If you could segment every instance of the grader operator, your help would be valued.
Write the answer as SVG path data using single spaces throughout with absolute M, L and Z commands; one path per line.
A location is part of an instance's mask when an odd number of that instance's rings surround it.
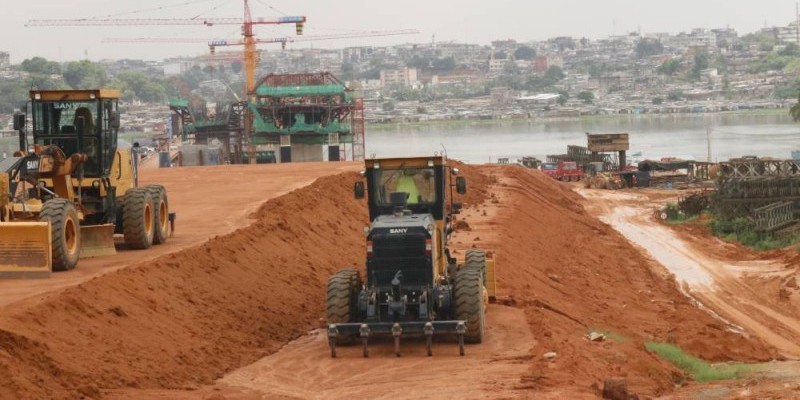
M 447 166 L 445 158 L 439 157 L 367 159 L 364 175 L 367 182 L 356 182 L 354 189 L 356 198 L 362 198 L 367 193 L 371 225 L 365 228 L 367 256 L 365 278 L 356 269 L 345 269 L 331 276 L 328 281 L 326 310 L 327 330 L 332 357 L 336 357 L 337 345 L 346 344 L 360 338 L 363 346 L 363 356 L 368 357 L 368 339 L 373 336 L 388 335 L 394 337 L 396 354 L 400 356 L 400 337 L 410 335 L 426 336 L 428 356 L 432 354 L 433 335 L 443 334 L 459 337 L 459 354 L 464 355 L 464 342 L 479 343 L 483 340 L 485 305 L 494 294 L 494 262 L 483 250 L 471 249 L 460 265 L 447 248 L 447 240 L 452 230 L 450 224 L 462 205 L 452 201 L 453 189 L 462 194 L 467 190 L 464 177 L 456 176 L 459 170 Z
M 73 269 L 81 257 L 115 253 L 114 232 L 123 234 L 128 248 L 141 249 L 165 242 L 169 234 L 169 212 L 166 189 L 160 185 L 138 186 L 138 166 L 134 148 L 117 144 L 120 115 L 118 109 L 119 90 L 77 90 L 31 91 L 29 107 L 33 142 L 28 143 L 27 114 L 14 115 L 14 128 L 19 131 L 19 150 L 13 156 L 0 162 L 0 277 L 48 277 L 51 270 L 59 271 Z

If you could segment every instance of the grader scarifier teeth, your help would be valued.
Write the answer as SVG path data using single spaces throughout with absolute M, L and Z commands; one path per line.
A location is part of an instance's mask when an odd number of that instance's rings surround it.
M 464 346 L 467 329 L 465 321 L 456 320 L 454 321 L 429 321 L 401 322 L 351 323 L 329 324 L 326 329 L 332 358 L 337 358 L 337 340 L 341 337 L 360 337 L 363 357 L 369 357 L 369 338 L 374 335 L 391 336 L 393 340 L 394 352 L 397 357 L 401 357 L 400 342 L 403 335 L 413 335 L 417 337 L 422 334 L 425 338 L 427 356 L 432 356 L 433 338 L 434 334 L 454 334 L 458 336 L 459 355 L 465 355 Z

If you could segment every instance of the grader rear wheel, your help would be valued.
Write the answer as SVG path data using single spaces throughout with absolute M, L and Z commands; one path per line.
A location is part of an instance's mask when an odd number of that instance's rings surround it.
M 153 239 L 153 244 L 161 244 L 166 242 L 169 235 L 169 210 L 167 193 L 165 188 L 161 185 L 152 184 L 144 187 L 149 193 L 152 199 L 153 205 L 153 212 L 155 224 Z
M 44 203 L 39 218 L 40 222 L 49 222 L 51 227 L 52 267 L 53 271 L 62 271 L 74 269 L 78 261 L 80 254 L 80 226 L 77 212 L 71 202 L 66 199 L 60 198 L 54 198 Z
M 148 249 L 153 243 L 153 239 L 156 225 L 154 217 L 153 203 L 152 198 L 148 191 L 143 188 L 137 188 L 129 191 L 125 194 L 123 202 L 123 227 L 124 239 L 127 246 L 134 249 Z
M 455 291 L 455 310 L 457 319 L 466 321 L 466 326 L 467 330 L 464 339 L 466 343 L 481 343 L 483 338 L 485 321 L 485 307 L 483 295 L 483 282 L 480 271 L 472 268 L 463 268 L 456 274 Z
M 355 300 L 361 285 L 361 278 L 358 272 L 354 269 L 344 269 L 336 273 L 329 277 L 327 287 L 326 310 L 326 323 L 331 324 L 352 322 L 354 311 Z M 341 336 L 336 339 L 336 345 L 351 344 L 354 342 L 355 337 L 343 337 Z

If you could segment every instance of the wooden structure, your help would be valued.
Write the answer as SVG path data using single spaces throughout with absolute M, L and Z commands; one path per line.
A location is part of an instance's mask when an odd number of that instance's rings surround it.
M 719 176 L 716 183 L 717 190 L 712 199 L 712 208 L 717 215 L 724 219 L 733 219 L 739 217 L 751 217 L 758 218 L 759 213 L 773 212 L 771 206 L 788 202 L 794 204 L 791 208 L 794 220 L 799 217 L 800 205 L 800 160 L 759 159 L 753 158 L 734 159 L 719 164 Z M 785 211 L 788 207 L 780 208 Z
M 593 159 L 597 158 L 599 153 L 618 152 L 619 158 L 619 170 L 624 170 L 626 166 L 626 153 L 629 149 L 629 133 L 603 134 L 592 134 L 587 132 L 588 151 L 591 152 Z

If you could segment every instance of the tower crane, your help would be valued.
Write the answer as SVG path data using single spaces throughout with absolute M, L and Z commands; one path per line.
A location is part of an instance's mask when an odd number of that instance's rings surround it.
M 257 25 L 278 24 L 295 24 L 297 35 L 302 35 L 306 16 L 285 16 L 271 19 L 263 18 L 253 19 L 250 11 L 249 0 L 243 0 L 244 6 L 244 18 L 238 18 L 123 18 L 92 18 L 70 19 L 31 19 L 24 25 L 28 27 L 75 26 L 145 26 L 160 25 L 183 26 L 202 25 L 206 26 L 223 25 L 241 25 L 243 37 L 240 41 L 244 48 L 244 56 L 246 76 L 245 94 L 249 93 L 254 90 L 255 82 L 255 66 L 256 41 L 253 27 Z
M 388 30 L 370 31 L 350 32 L 334 34 L 294 37 L 284 36 L 286 37 L 261 38 L 255 39 L 256 44 L 281 43 L 283 49 L 287 43 L 302 42 L 309 42 L 321 40 L 331 40 L 352 38 L 375 37 L 401 35 L 419 34 L 419 31 L 414 29 L 406 29 L 402 30 Z M 103 39 L 103 43 L 162 43 L 166 44 L 181 43 L 207 43 L 210 48 L 215 48 L 219 46 L 227 46 L 244 45 L 243 39 L 220 39 L 182 38 L 148 37 L 127 38 L 113 37 Z
M 116 37 L 103 39 L 103 43 L 160 43 L 164 44 L 187 43 L 208 43 L 210 54 L 207 59 L 228 61 L 237 60 L 243 60 L 243 57 L 238 57 L 231 53 L 218 54 L 215 47 L 226 46 L 232 46 L 243 45 L 244 41 L 240 39 L 216 39 L 210 40 L 198 38 L 177 38 L 155 37 L 121 38 Z M 296 37 L 285 37 L 261 38 L 255 39 L 255 44 L 269 44 L 280 43 L 283 50 L 286 48 L 287 43 L 302 42 L 309 42 L 321 40 L 331 40 L 352 38 L 375 37 L 418 34 L 420 32 L 412 28 L 402 30 L 381 30 L 339 33 L 335 34 L 319 35 Z

